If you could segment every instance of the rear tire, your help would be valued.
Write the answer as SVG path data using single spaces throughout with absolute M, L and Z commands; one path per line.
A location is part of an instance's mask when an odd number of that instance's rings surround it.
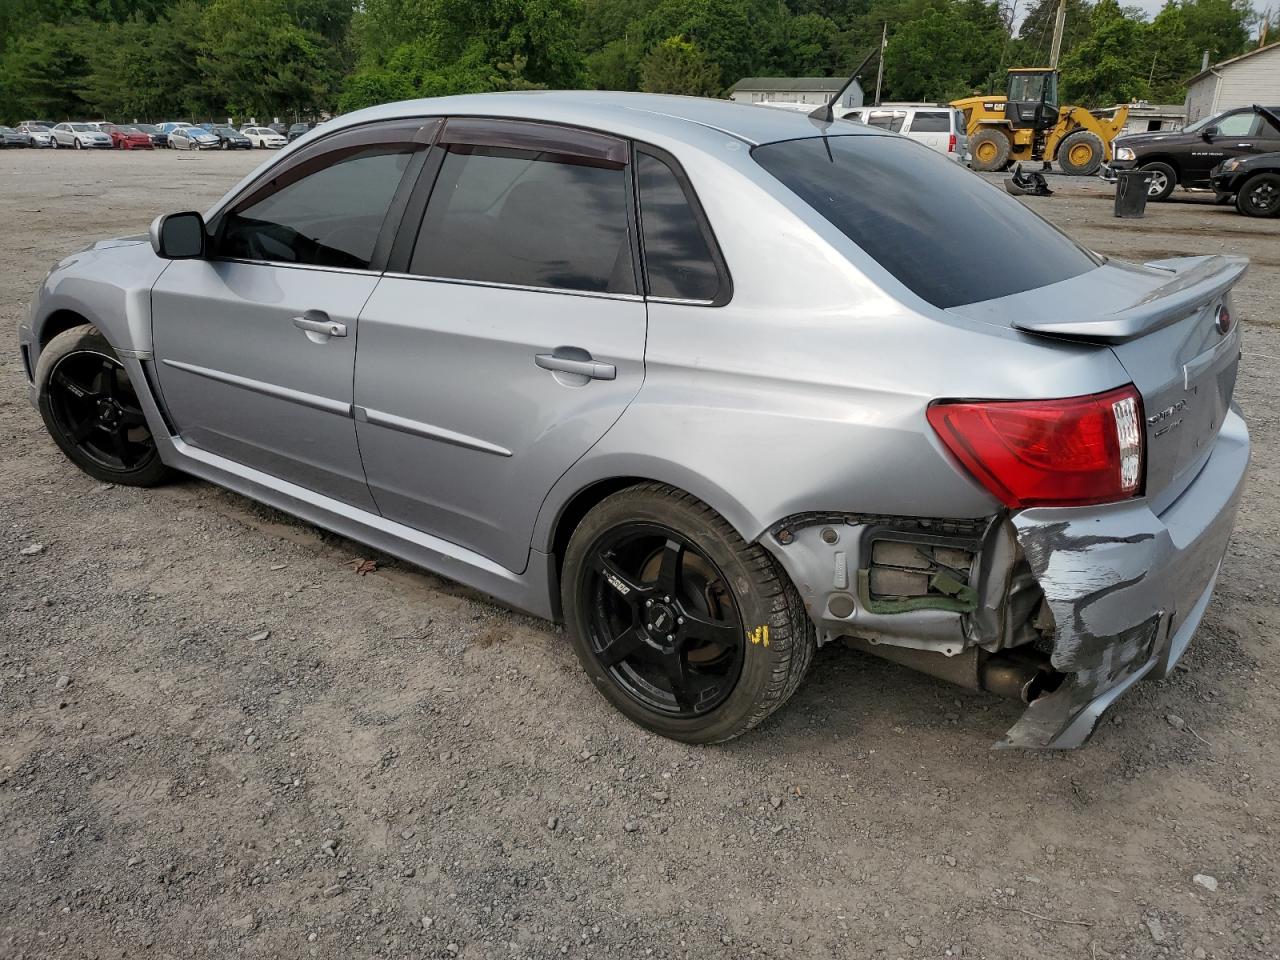
M 1250 177 L 1241 187 L 1237 194 L 1236 205 L 1239 212 L 1247 216 L 1256 217 L 1274 217 L 1280 214 L 1280 174 L 1269 172 L 1263 172 Z
M 1062 140 L 1057 151 L 1056 160 L 1061 170 L 1069 175 L 1086 176 L 1096 173 L 1104 160 L 1104 145 L 1098 136 L 1087 130 L 1077 130 Z
M 1011 142 L 1002 130 L 991 128 L 983 128 L 970 139 L 971 168 L 978 171 L 991 172 L 1002 170 L 1007 166 L 1011 149 Z
M 87 324 L 59 333 L 41 351 L 35 372 L 39 412 L 51 436 L 62 452 L 88 475 L 105 482 L 133 486 L 155 486 L 168 480 L 173 472 L 161 460 L 132 384 L 115 351 L 96 327 Z
M 1157 161 L 1141 165 L 1140 169 L 1153 173 L 1153 179 L 1148 188 L 1148 202 L 1157 202 L 1166 200 L 1173 192 L 1177 184 L 1177 174 L 1173 167 L 1166 163 Z
M 660 735 L 688 743 L 707 744 L 730 740 L 753 728 L 788 700 L 803 679 L 815 650 L 814 634 L 801 599 L 786 576 L 762 545 L 745 543 L 728 523 L 706 504 L 671 486 L 653 483 L 629 488 L 606 498 L 583 519 L 569 541 L 562 573 L 562 599 L 566 627 L 579 660 L 599 692 L 633 722 Z

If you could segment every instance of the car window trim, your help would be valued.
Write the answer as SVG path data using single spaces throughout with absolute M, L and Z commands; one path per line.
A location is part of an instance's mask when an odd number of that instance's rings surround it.
M 268 195 L 267 188 L 283 175 L 303 165 L 315 163 L 313 173 L 325 168 L 324 160 L 334 154 L 364 147 L 382 145 L 411 147 L 410 159 L 393 195 L 381 225 L 368 268 L 335 267 L 213 255 L 208 258 L 212 262 L 234 262 L 334 272 L 381 275 L 387 268 L 387 262 L 401 215 L 424 164 L 431 145 L 443 125 L 443 119 L 426 117 L 380 121 L 343 129 L 324 136 L 270 167 L 218 209 L 206 226 L 215 250 L 228 214 L 237 210 L 244 204 Z
M 637 214 L 636 231 L 645 298 L 648 302 L 718 308 L 727 305 L 733 297 L 733 280 L 712 225 L 691 182 L 679 161 L 667 150 L 642 141 L 633 141 L 633 154 L 645 154 L 665 164 L 673 173 L 695 218 L 715 267 L 719 281 L 717 296 L 711 300 L 663 297 L 652 295 L 643 248 L 643 211 L 639 200 L 638 181 L 635 186 L 635 201 Z
M 570 125 L 534 120 L 512 120 L 508 118 L 458 115 L 446 117 L 436 139 L 432 144 L 417 182 L 413 188 L 391 246 L 384 275 L 390 277 L 496 288 L 592 297 L 603 299 L 645 300 L 640 254 L 638 210 L 630 141 L 612 134 Z M 412 273 L 409 269 L 428 205 L 435 189 L 450 144 L 462 146 L 483 146 L 541 152 L 622 167 L 625 180 L 628 238 L 632 256 L 633 284 L 637 292 L 628 294 L 515 284 L 462 278 L 436 277 Z M 627 152 L 620 162 L 584 150 L 601 139 L 625 145 Z M 459 131 L 476 131 L 477 136 L 506 137 L 504 142 L 477 142 L 463 138 Z M 517 140 L 524 132 L 505 124 L 543 128 L 534 139 Z M 504 124 L 491 135 L 484 129 L 490 124 Z

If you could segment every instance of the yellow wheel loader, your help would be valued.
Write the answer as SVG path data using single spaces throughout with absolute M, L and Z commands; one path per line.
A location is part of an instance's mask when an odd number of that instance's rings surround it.
M 1093 112 L 1077 106 L 1058 106 L 1058 71 L 1051 68 L 1015 68 L 1008 71 L 1007 96 L 977 96 L 953 101 L 952 106 L 962 111 L 966 118 L 972 168 L 981 171 L 1000 171 L 1013 163 L 1040 161 L 1047 165 L 1055 161 L 1064 173 L 1090 176 L 1112 157 L 1111 143 L 1124 127 L 1129 109 L 1123 105 L 1104 111 Z

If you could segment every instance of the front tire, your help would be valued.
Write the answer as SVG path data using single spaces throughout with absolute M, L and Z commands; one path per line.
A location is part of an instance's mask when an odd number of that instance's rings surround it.
M 1140 169 L 1152 173 L 1153 177 L 1148 187 L 1148 202 L 1157 202 L 1166 200 L 1173 192 L 1177 184 L 1177 174 L 1173 167 L 1163 162 L 1156 161 L 1142 165 Z
M 77 137 L 74 141 L 74 148 L 78 150 L 83 149 L 83 144 L 81 140 Z
M 1010 139 L 999 129 L 985 128 L 978 131 L 970 141 L 971 166 L 975 171 L 992 172 L 1002 170 L 1007 166 L 1011 149 Z
M 1239 212 L 1247 216 L 1256 217 L 1272 217 L 1280 215 L 1280 174 L 1269 172 L 1262 172 L 1251 177 L 1243 184 L 1237 194 L 1236 205 Z
M 1087 130 L 1076 130 L 1061 141 L 1056 154 L 1056 159 L 1063 172 L 1071 175 L 1086 176 L 1094 174 L 1101 166 L 1104 156 L 1104 145 L 1098 136 Z
M 171 470 L 161 460 L 130 379 L 114 350 L 97 328 L 87 324 L 59 333 L 41 351 L 35 372 L 39 411 L 51 436 L 63 453 L 87 474 L 105 482 L 134 486 L 155 486 L 170 478 Z
M 727 741 L 756 726 L 790 698 L 805 675 L 815 648 L 814 636 L 801 599 L 781 569 L 760 544 L 746 544 L 722 517 L 692 496 L 667 485 L 647 484 L 626 489 L 603 500 L 576 528 L 567 547 L 562 576 L 562 602 L 568 632 L 577 655 L 593 684 L 623 715 L 652 732 L 687 743 L 707 744 Z

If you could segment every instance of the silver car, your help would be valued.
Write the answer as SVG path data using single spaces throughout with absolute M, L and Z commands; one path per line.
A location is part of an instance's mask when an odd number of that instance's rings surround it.
M 189 150 L 218 149 L 221 145 L 221 140 L 217 135 L 202 127 L 184 124 L 180 124 L 171 129 L 168 133 L 168 144 L 171 148 Z
M 112 145 L 110 136 L 100 131 L 88 123 L 74 122 L 64 122 L 55 125 L 51 131 L 52 148 L 95 149 L 111 149 Z
M 498 94 L 398 103 L 346 115 L 272 157 L 209 210 L 158 217 L 148 236 L 103 241 L 54 265 L 19 332 L 31 397 L 59 448 L 90 475 L 116 484 L 157 485 L 176 470 L 204 478 L 491 594 L 505 604 L 561 622 L 592 682 L 628 718 L 688 743 L 726 741 L 759 723 L 796 691 L 817 646 L 836 641 L 1027 705 L 1003 744 L 1068 748 L 1086 740 L 1103 711 L 1141 678 L 1166 675 L 1187 647 L 1210 599 L 1246 473 L 1250 440 L 1232 397 L 1242 339 L 1229 298 L 1247 263 L 1224 255 L 1126 265 L 1092 254 L 963 167 L 914 141 L 866 126 L 711 100 L 587 92 Z

